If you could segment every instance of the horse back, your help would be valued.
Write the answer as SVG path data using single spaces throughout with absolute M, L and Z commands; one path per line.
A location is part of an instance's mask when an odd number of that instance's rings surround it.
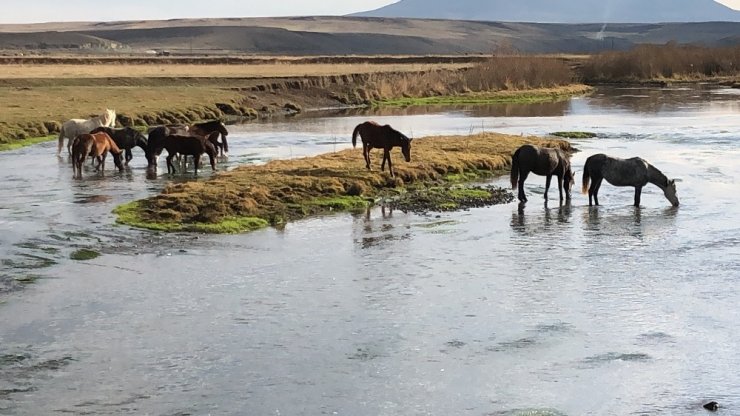
M 611 157 L 607 156 L 604 160 L 602 168 L 602 175 L 608 182 L 615 186 L 643 186 L 647 183 L 649 178 L 648 167 L 650 166 L 648 162 L 641 158 L 637 157 L 626 159 Z

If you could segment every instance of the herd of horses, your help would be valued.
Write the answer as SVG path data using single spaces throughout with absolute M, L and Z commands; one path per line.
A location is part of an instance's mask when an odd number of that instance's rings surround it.
M 168 125 L 149 128 L 148 137 L 141 132 L 131 127 L 115 128 L 116 115 L 114 110 L 107 109 L 102 115 L 86 119 L 73 119 L 63 123 L 58 140 L 57 154 L 61 155 L 65 137 L 68 141 L 67 148 L 72 160 L 74 178 L 81 178 L 83 162 L 92 156 L 96 171 L 104 171 L 106 157 L 110 152 L 117 168 L 122 171 L 133 158 L 132 151 L 133 147 L 139 147 L 144 151 L 149 169 L 156 169 L 159 157 L 165 148 L 168 153 L 167 159 L 168 173 L 177 172 L 172 158 L 182 156 L 192 156 L 194 160 L 194 167 L 196 175 L 201 157 L 205 152 L 209 156 L 212 169 L 216 171 L 216 159 L 218 155 L 224 156 L 228 155 L 228 131 L 223 122 L 217 120 L 189 125 Z
M 638 157 L 622 159 L 601 154 L 596 154 L 587 159 L 584 168 L 582 183 L 582 192 L 589 195 L 589 205 L 599 205 L 598 192 L 604 179 L 614 186 L 631 186 L 635 188 L 634 206 L 640 206 L 642 188 L 650 183 L 659 187 L 673 206 L 679 206 L 675 180 L 670 180 L 659 170 L 643 159 Z M 544 196 L 546 201 L 553 176 L 557 177 L 560 201 L 570 201 L 572 187 L 575 182 L 575 177 L 568 154 L 562 150 L 531 145 L 524 145 L 517 149 L 512 157 L 511 179 L 512 189 L 518 189 L 518 199 L 522 202 L 528 202 L 523 186 L 530 172 L 547 178 Z M 382 126 L 372 122 L 365 122 L 355 128 L 352 137 L 353 146 L 356 146 L 357 137 L 361 136 L 366 167 L 370 171 L 370 149 L 381 148 L 384 152 L 380 171 L 384 171 L 386 160 L 388 163 L 390 174 L 394 176 L 390 154 L 392 147 L 400 147 L 406 161 L 410 162 L 411 139 L 388 125 Z
M 69 139 L 68 150 L 72 157 L 74 177 L 81 178 L 83 162 L 90 156 L 97 162 L 96 170 L 103 170 L 107 153 L 111 153 L 117 168 L 123 170 L 132 158 L 131 149 L 138 146 L 144 151 L 149 168 L 156 169 L 160 153 L 166 149 L 168 153 L 167 159 L 168 173 L 176 172 L 173 158 L 181 156 L 192 156 L 196 175 L 202 154 L 208 155 L 212 169 L 216 171 L 216 159 L 218 155 L 224 156 L 228 153 L 227 130 L 223 122 L 218 120 L 190 125 L 167 125 L 150 128 L 148 137 L 137 130 L 129 127 L 114 129 L 116 116 L 114 110 L 107 110 L 101 115 L 87 120 L 73 119 L 64 123 L 59 136 L 57 153 L 61 154 L 65 137 Z M 604 179 L 615 187 L 630 186 L 635 188 L 634 206 L 640 206 L 642 188 L 650 183 L 659 187 L 673 207 L 679 205 L 675 180 L 670 180 L 659 170 L 640 157 L 622 159 L 601 154 L 595 154 L 586 159 L 582 181 L 582 192 L 589 195 L 589 205 L 599 205 L 598 193 Z M 572 187 L 576 180 L 572 170 L 569 155 L 561 149 L 546 148 L 527 144 L 517 149 L 512 157 L 511 180 L 512 189 L 518 189 L 518 198 L 522 203 L 527 202 L 524 184 L 530 173 L 546 177 L 544 199 L 548 200 L 548 194 L 553 176 L 557 178 L 560 202 L 570 201 Z M 412 139 L 390 126 L 369 121 L 357 125 L 352 134 L 352 144 L 356 148 L 357 138 L 361 138 L 366 169 L 371 170 L 370 153 L 371 149 L 383 149 L 382 172 L 387 162 L 391 177 L 395 176 L 391 159 L 391 149 L 399 146 L 406 162 L 411 162 L 411 145 Z

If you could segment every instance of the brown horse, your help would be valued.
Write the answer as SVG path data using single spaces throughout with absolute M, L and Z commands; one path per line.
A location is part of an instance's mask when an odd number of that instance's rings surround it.
M 72 150 L 73 174 L 75 177 L 82 178 L 82 166 L 85 159 L 89 156 L 96 158 L 98 162 L 96 169 L 104 173 L 104 166 L 107 153 L 110 152 L 113 156 L 115 165 L 120 171 L 124 170 L 122 159 L 123 150 L 120 149 L 108 134 L 102 132 L 93 134 L 82 134 L 75 137 L 72 144 Z
M 568 155 L 561 149 L 546 148 L 530 145 L 522 145 L 514 154 L 512 158 L 511 181 L 512 189 L 516 189 L 518 184 L 518 199 L 522 202 L 526 202 L 527 200 L 524 190 L 524 184 L 530 172 L 534 173 L 541 176 L 546 176 L 546 187 L 544 195 L 546 201 L 548 198 L 548 193 L 551 181 L 553 175 L 557 176 L 560 196 L 560 201 L 563 202 L 563 188 L 565 187 L 567 201 L 571 200 L 571 190 L 575 180 Z
M 383 160 L 381 166 L 381 171 L 384 171 L 385 163 L 387 159 L 391 176 L 395 177 L 390 156 L 390 152 L 393 147 L 401 147 L 402 153 L 407 162 L 411 161 L 410 151 L 411 147 L 411 139 L 388 125 L 383 126 L 371 121 L 359 124 L 353 131 L 352 140 L 353 146 L 356 147 L 357 136 L 361 136 L 363 147 L 363 155 L 366 162 L 367 169 L 371 171 L 370 164 L 370 150 L 374 148 L 380 148 L 384 150 Z

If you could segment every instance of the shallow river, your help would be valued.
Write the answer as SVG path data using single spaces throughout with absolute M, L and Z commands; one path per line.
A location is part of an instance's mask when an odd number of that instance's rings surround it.
M 287 227 L 234 236 L 163 235 L 114 226 L 111 210 L 117 204 L 156 193 L 168 180 L 166 172 L 148 181 L 139 151 L 129 171 L 74 181 L 68 160 L 55 159 L 53 142 L 0 154 L 2 185 L 0 222 L 0 415 L 80 414 L 223 415 L 557 415 L 702 414 L 701 403 L 718 400 L 722 414 L 740 414 L 740 212 L 737 180 L 740 176 L 740 90 L 682 89 L 604 89 L 589 97 L 548 105 L 399 110 L 381 114 L 328 114 L 285 121 L 232 126 L 230 166 L 346 149 L 353 126 L 369 118 L 386 122 L 413 136 L 488 131 L 540 135 L 561 129 L 598 132 L 599 139 L 577 140 L 573 161 L 579 181 L 585 157 L 599 151 L 622 157 L 641 155 L 677 181 L 681 207 L 673 209 L 657 187 L 645 187 L 641 209 L 632 208 L 633 189 L 602 186 L 599 208 L 588 208 L 586 197 L 576 192 L 571 206 L 543 205 L 544 178 L 529 176 L 527 206 L 513 204 L 426 217 L 374 209 L 366 214 L 343 214 L 290 223 Z M 68 259 L 80 247 L 100 251 L 104 255 L 84 263 Z M 492 181 L 505 186 L 506 177 Z

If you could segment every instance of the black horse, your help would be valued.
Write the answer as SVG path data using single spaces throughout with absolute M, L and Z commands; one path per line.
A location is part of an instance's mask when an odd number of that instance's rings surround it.
M 168 153 L 167 159 L 168 173 L 174 173 L 176 170 L 172 160 L 176 155 L 193 156 L 195 172 L 197 175 L 201 155 L 204 153 L 208 154 L 212 169 L 216 171 L 215 160 L 217 153 L 215 146 L 209 141 L 201 137 L 194 136 L 172 135 L 168 134 L 169 130 L 165 127 L 159 127 L 150 132 L 146 153 L 149 169 L 157 168 L 157 159 L 163 149 L 167 149 Z
M 356 147 L 356 143 L 358 135 L 361 137 L 363 148 L 363 155 L 366 162 L 367 169 L 371 171 L 370 164 L 370 150 L 374 148 L 380 148 L 384 150 L 383 160 L 381 166 L 381 171 L 384 171 L 385 163 L 387 159 L 391 176 L 395 176 L 392 166 L 390 152 L 393 147 L 401 147 L 402 153 L 407 162 L 411 162 L 411 158 L 410 153 L 412 140 L 400 132 L 387 125 L 382 126 L 374 122 L 370 121 L 357 125 L 353 132 L 352 139 L 353 146 Z
M 627 159 L 622 159 L 608 156 L 604 154 L 596 154 L 587 159 L 584 168 L 582 184 L 582 193 L 588 193 L 590 206 L 594 203 L 599 206 L 598 194 L 603 179 L 615 186 L 631 186 L 635 187 L 634 205 L 639 208 L 642 188 L 649 183 L 656 185 L 663 191 L 665 196 L 675 207 L 679 206 L 679 200 L 677 194 L 675 180 L 670 180 L 659 170 L 643 159 L 638 157 Z
M 546 176 L 546 186 L 544 197 L 547 201 L 549 188 L 551 183 L 552 175 L 557 176 L 560 197 L 560 201 L 563 202 L 563 189 L 565 186 L 566 200 L 570 202 L 571 196 L 571 190 L 575 179 L 568 156 L 562 149 L 545 148 L 531 145 L 522 145 L 514 154 L 512 158 L 511 181 L 512 189 L 516 189 L 518 184 L 518 199 L 522 202 L 526 202 L 527 198 L 524 191 L 524 184 L 530 172 L 542 176 Z
M 137 130 L 130 127 L 126 127 L 122 129 L 115 129 L 108 127 L 100 127 L 93 130 L 91 134 L 103 132 L 109 135 L 120 149 L 125 150 L 125 165 L 128 165 L 130 161 L 133 158 L 131 149 L 137 146 L 146 152 L 148 142 L 146 136 Z
M 222 121 L 216 120 L 193 124 L 189 128 L 189 133 L 192 135 L 207 138 L 213 145 L 219 149 L 221 156 L 224 156 L 229 152 L 227 138 L 229 133 Z M 221 142 L 218 141 L 220 135 Z

